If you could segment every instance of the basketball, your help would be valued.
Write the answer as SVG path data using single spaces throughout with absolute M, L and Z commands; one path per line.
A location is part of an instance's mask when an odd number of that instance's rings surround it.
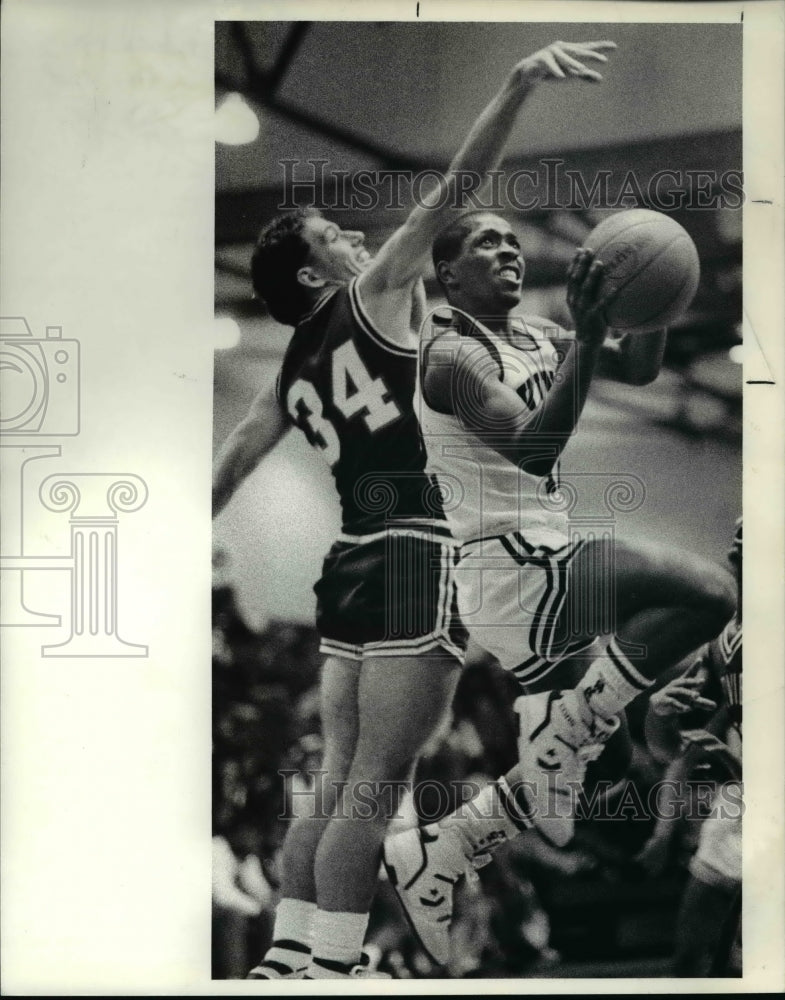
M 700 275 L 700 262 L 695 244 L 685 229 L 668 215 L 647 209 L 633 209 L 609 216 L 595 227 L 583 243 L 605 265 L 605 273 L 600 288 L 600 297 L 618 288 L 618 293 L 606 310 L 606 319 L 612 328 L 629 332 L 644 332 L 668 326 L 689 307 L 697 291 Z

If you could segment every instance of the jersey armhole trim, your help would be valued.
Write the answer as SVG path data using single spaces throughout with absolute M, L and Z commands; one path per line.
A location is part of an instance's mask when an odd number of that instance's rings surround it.
M 541 344 L 530 330 L 525 318 L 521 315 L 516 315 L 511 319 L 516 323 L 519 333 L 525 337 L 529 346 L 524 346 L 520 344 L 516 345 L 518 349 L 527 353 L 541 350 Z M 546 327 L 534 327 L 548 343 L 552 343 L 551 339 L 544 331 Z M 548 328 L 553 329 L 557 328 L 558 324 L 550 324 Z
M 406 348 L 385 336 L 373 323 L 365 310 L 360 295 L 357 278 L 353 278 L 349 285 L 349 299 L 354 319 L 366 335 L 380 347 L 388 352 L 399 356 L 413 358 L 417 356 L 417 347 Z
M 467 337 L 476 341 L 484 347 L 495 363 L 498 368 L 499 380 L 503 382 L 504 374 L 504 368 L 500 352 L 498 347 L 484 329 L 476 326 L 467 336 Z

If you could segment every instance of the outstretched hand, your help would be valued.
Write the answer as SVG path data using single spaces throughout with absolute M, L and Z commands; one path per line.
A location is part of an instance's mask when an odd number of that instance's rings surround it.
M 656 714 L 662 716 L 667 716 L 684 713 L 696 708 L 712 711 L 716 709 L 717 705 L 714 701 L 703 696 L 701 692 L 704 681 L 700 676 L 687 674 L 676 678 L 656 692 L 650 696 L 649 703 L 652 711 Z
M 556 41 L 534 53 L 517 64 L 513 73 L 521 85 L 545 79 L 564 79 L 575 77 L 599 83 L 603 78 L 597 70 L 587 66 L 585 61 L 592 60 L 603 63 L 607 62 L 607 57 L 603 52 L 613 50 L 617 47 L 613 41 L 571 42 Z

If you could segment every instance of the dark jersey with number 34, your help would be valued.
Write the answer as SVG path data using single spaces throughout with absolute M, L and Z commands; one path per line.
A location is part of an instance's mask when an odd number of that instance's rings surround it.
M 412 406 L 418 351 L 395 344 L 374 327 L 362 306 L 355 280 L 328 296 L 300 321 L 287 348 L 278 380 L 278 400 L 290 420 L 304 432 L 310 444 L 320 451 L 331 468 L 342 505 L 343 532 L 356 536 L 392 527 L 432 526 L 435 521 L 446 528 L 435 482 L 425 474 L 425 450 Z

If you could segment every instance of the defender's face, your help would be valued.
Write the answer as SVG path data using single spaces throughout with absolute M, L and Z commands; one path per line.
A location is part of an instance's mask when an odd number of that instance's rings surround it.
M 498 309 L 507 311 L 519 303 L 525 266 L 518 237 L 507 222 L 501 218 L 490 214 L 471 218 L 472 228 L 465 238 L 460 254 L 451 264 L 455 290 L 459 292 L 463 301 L 475 303 L 478 309 Z
M 362 272 L 372 258 L 364 246 L 364 236 L 363 232 L 343 230 L 335 223 L 317 216 L 307 218 L 304 223 L 303 234 L 310 247 L 307 264 L 323 278 L 332 281 L 345 282 Z

